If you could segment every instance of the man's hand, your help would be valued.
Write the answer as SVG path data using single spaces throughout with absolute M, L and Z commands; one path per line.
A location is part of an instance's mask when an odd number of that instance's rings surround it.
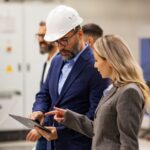
M 34 111 L 36 112 L 32 112 L 29 116 L 29 118 L 33 120 L 37 120 L 40 121 L 40 124 L 43 124 L 44 120 L 44 116 L 43 112 L 39 111 Z
M 31 129 L 33 130 L 29 130 L 31 131 L 27 134 L 26 139 L 28 141 L 34 142 L 38 140 L 41 136 L 38 131 L 35 130 L 35 129 Z
M 43 137 L 49 141 L 58 139 L 57 131 L 55 127 L 45 127 L 51 131 L 51 133 L 49 133 L 37 127 L 35 127 L 35 128 L 39 134 L 43 136 Z

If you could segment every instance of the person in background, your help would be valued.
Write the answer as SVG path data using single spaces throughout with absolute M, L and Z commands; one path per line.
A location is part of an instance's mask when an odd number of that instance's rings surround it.
M 44 39 L 44 38 L 46 31 L 46 25 L 44 21 L 41 21 L 39 24 L 39 29 L 37 34 L 36 35 L 37 39 L 38 39 L 40 54 L 47 54 L 48 56 L 46 61 L 45 61 L 43 69 L 42 74 L 40 85 L 40 87 L 41 89 L 46 79 L 49 68 L 51 64 L 52 59 L 55 57 L 58 52 L 57 47 L 55 47 L 49 43 L 47 43 Z M 31 130 L 28 134 L 27 133 L 26 140 L 33 141 L 37 141 L 39 138 L 39 140 L 36 145 L 37 146 L 33 149 L 40 150 L 46 150 L 47 140 L 39 135 L 37 131 L 35 129 Z
M 90 47 L 85 44 L 83 37 L 83 32 L 80 26 L 83 20 L 75 9 L 64 5 L 60 5 L 50 11 L 46 21 L 46 33 L 44 39 L 49 42 L 54 46 L 57 46 L 59 50 L 59 54 L 52 60 L 51 66 L 45 83 L 40 90 L 36 95 L 36 99 L 33 108 L 33 113 L 31 113 L 31 119 L 38 119 L 41 123 L 44 117 L 44 113 L 50 111 L 55 106 L 63 108 L 67 108 L 79 113 L 86 115 L 90 119 L 94 119 L 94 112 L 101 97 L 104 89 L 108 86 L 108 80 L 103 80 L 96 69 L 94 67 L 94 58 L 93 53 Z M 56 129 L 54 134 L 51 132 L 50 142 L 47 142 L 47 150 L 91 150 L 91 139 L 60 124 L 54 121 L 50 115 L 49 122 L 49 126 L 51 126 L 51 130 Z
M 95 68 L 96 68 L 102 76 L 102 78 L 110 78 L 112 82 L 108 88 L 104 91 L 103 96 L 96 109 L 94 117 L 94 122 L 85 116 L 72 111 L 68 109 L 58 108 L 54 108 L 55 110 L 45 114 L 46 115 L 55 115 L 54 118 L 58 123 L 61 123 L 67 127 L 72 129 L 87 136 L 88 137 L 92 138 L 92 150 L 139 150 L 138 138 L 138 134 L 142 120 L 143 116 L 144 108 L 145 104 L 150 101 L 150 91 L 144 80 L 142 70 L 138 64 L 133 57 L 131 52 L 123 40 L 119 36 L 115 35 L 107 35 L 98 39 L 94 45 Z M 52 135 L 36 127 L 36 130 L 43 136 L 48 140 Z M 53 129 L 53 132 L 56 132 L 56 129 Z M 52 129 L 48 127 L 49 131 Z
M 46 31 L 46 23 L 43 21 L 42 20 L 39 24 L 39 32 L 36 34 L 39 44 L 40 53 L 42 54 L 46 54 L 48 55 L 47 59 L 44 64 L 43 69 L 42 76 L 40 84 L 40 86 L 41 88 L 44 83 L 46 79 L 48 71 L 50 67 L 52 59 L 55 57 L 58 52 L 58 48 L 55 46 L 54 46 L 51 44 L 45 41 L 44 38 Z
M 101 37 L 103 36 L 103 29 L 98 25 L 94 23 L 88 23 L 84 25 L 83 24 L 82 28 L 84 35 L 84 40 L 86 44 L 89 44 L 93 49 L 93 46 L 96 40 Z

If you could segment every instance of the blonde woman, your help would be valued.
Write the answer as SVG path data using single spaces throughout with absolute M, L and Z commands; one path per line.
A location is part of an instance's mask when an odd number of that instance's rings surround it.
M 138 150 L 138 131 L 139 131 L 143 115 L 145 103 L 149 101 L 149 89 L 145 83 L 142 71 L 140 67 L 133 57 L 129 49 L 123 40 L 119 37 L 115 35 L 107 35 L 98 39 L 94 45 L 95 49 L 94 51 L 95 61 L 95 66 L 103 78 L 111 78 L 112 83 L 104 92 L 103 96 L 95 112 L 95 116 L 94 121 L 89 120 L 86 116 L 78 114 L 67 109 L 54 108 L 55 110 L 46 114 L 46 115 L 50 115 L 55 114 L 54 119 L 59 122 L 70 128 L 75 130 L 87 136 L 92 138 L 92 150 Z M 48 134 L 38 128 L 36 128 L 40 134 L 49 140 L 55 133 L 55 128 L 49 128 L 52 132 L 52 134 Z

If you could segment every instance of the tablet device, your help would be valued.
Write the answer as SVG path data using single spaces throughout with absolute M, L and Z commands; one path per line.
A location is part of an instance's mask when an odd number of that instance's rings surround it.
M 11 114 L 9 114 L 9 116 L 18 121 L 27 127 L 31 129 L 32 129 L 36 126 L 47 132 L 51 133 L 51 131 L 44 127 L 45 126 L 40 125 L 39 121 L 35 120 L 33 120 L 29 118 L 24 117 Z

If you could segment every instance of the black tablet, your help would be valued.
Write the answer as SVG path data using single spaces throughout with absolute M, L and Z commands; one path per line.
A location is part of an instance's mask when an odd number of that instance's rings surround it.
M 39 124 L 41 123 L 37 122 L 39 121 L 33 120 L 29 118 L 24 117 L 11 114 L 9 114 L 9 116 L 18 121 L 27 127 L 31 129 L 32 129 L 36 126 L 47 132 L 51 133 L 52 132 L 43 126 Z

